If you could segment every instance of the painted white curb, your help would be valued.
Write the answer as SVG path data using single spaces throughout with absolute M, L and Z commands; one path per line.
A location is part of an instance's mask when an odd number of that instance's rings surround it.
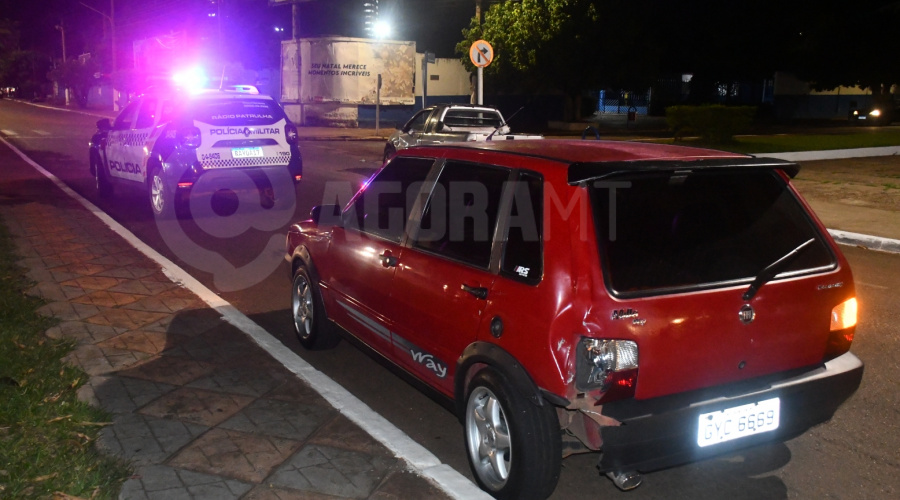
M 755 156 L 782 159 L 788 161 L 800 162 L 805 161 L 854 158 L 863 157 L 891 156 L 900 154 L 900 146 L 890 146 L 888 147 L 880 147 L 848 149 L 831 150 L 796 152 L 770 153 L 760 153 Z
M 160 265 L 164 274 L 175 283 L 188 289 L 221 315 L 223 319 L 242 331 L 274 358 L 307 383 L 339 411 L 404 461 L 422 477 L 426 477 L 450 497 L 462 500 L 491 498 L 467 478 L 441 462 L 437 457 L 341 386 L 301 358 L 263 328 L 164 256 L 146 244 L 94 204 L 77 193 L 57 177 L 34 161 L 0 135 L 0 141 L 16 154 L 102 221 L 113 231 L 146 256 Z
M 832 229 L 828 229 L 829 232 L 836 242 L 847 245 L 861 246 L 871 250 L 875 250 L 893 253 L 900 253 L 900 240 L 879 237 L 863 234 Z

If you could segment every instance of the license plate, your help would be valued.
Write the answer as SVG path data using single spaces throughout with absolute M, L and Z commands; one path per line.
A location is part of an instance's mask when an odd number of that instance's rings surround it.
M 699 415 L 698 435 L 697 440 L 698 446 L 704 447 L 748 436 L 772 431 L 778 428 L 780 416 L 780 398 L 774 398 L 766 400 Z
M 242 158 L 259 157 L 263 157 L 263 152 L 262 147 L 247 147 L 245 148 L 232 148 L 232 154 L 233 158 Z
M 865 120 L 867 117 L 864 115 L 859 115 L 858 118 L 860 120 Z

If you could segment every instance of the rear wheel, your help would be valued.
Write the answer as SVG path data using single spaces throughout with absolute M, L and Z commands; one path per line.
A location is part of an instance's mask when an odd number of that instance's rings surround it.
M 301 266 L 295 271 L 292 285 L 291 300 L 291 307 L 294 326 L 300 342 L 306 349 L 317 350 L 332 348 L 339 342 L 340 338 L 328 323 L 318 290 L 307 269 Z
M 154 215 L 160 217 L 171 217 L 173 213 L 173 204 L 174 198 L 167 188 L 165 182 L 162 169 L 157 166 L 150 168 L 148 176 L 148 196 L 150 207 Z
M 470 466 L 479 485 L 494 497 L 502 499 L 544 499 L 554 491 L 559 478 L 561 462 L 561 443 L 560 430 L 555 410 L 548 404 L 537 406 L 528 400 L 513 387 L 503 374 L 492 368 L 484 368 L 475 375 L 469 386 L 464 419 L 467 453 Z

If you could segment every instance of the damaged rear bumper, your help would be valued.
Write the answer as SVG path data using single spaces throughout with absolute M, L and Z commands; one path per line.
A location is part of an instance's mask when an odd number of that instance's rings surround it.
M 854 355 L 849 352 L 822 365 L 761 385 L 750 387 L 738 385 L 646 400 L 625 400 L 604 405 L 602 414 L 622 422 L 621 426 L 608 426 L 601 429 L 603 441 L 603 454 L 599 466 L 601 472 L 629 470 L 649 471 L 694 461 L 762 443 L 789 439 L 820 423 L 829 420 L 840 405 L 855 392 L 861 381 L 864 364 Z M 778 429 L 701 448 L 697 443 L 700 415 L 737 406 L 761 401 L 777 397 L 781 400 L 781 419 Z

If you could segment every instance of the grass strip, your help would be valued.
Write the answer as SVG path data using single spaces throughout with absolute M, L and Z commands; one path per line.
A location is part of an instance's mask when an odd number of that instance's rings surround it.
M 110 422 L 110 415 L 77 399 L 76 390 L 89 379 L 84 371 L 63 362 L 62 358 L 74 348 L 74 341 L 50 339 L 43 333 L 56 322 L 36 312 L 43 302 L 24 293 L 31 282 L 18 265 L 13 243 L 6 227 L 0 222 L 0 498 L 77 498 L 116 499 L 122 483 L 130 474 L 129 466 L 123 461 L 99 452 L 94 444 L 102 427 Z
M 794 134 L 738 136 L 731 142 L 725 143 L 706 143 L 698 139 L 692 138 L 676 141 L 672 139 L 664 139 L 656 142 L 697 147 L 704 147 L 748 154 L 760 154 L 782 152 L 815 151 L 827 150 L 895 146 L 900 145 L 900 128 L 876 128 L 872 127 L 851 133 Z

